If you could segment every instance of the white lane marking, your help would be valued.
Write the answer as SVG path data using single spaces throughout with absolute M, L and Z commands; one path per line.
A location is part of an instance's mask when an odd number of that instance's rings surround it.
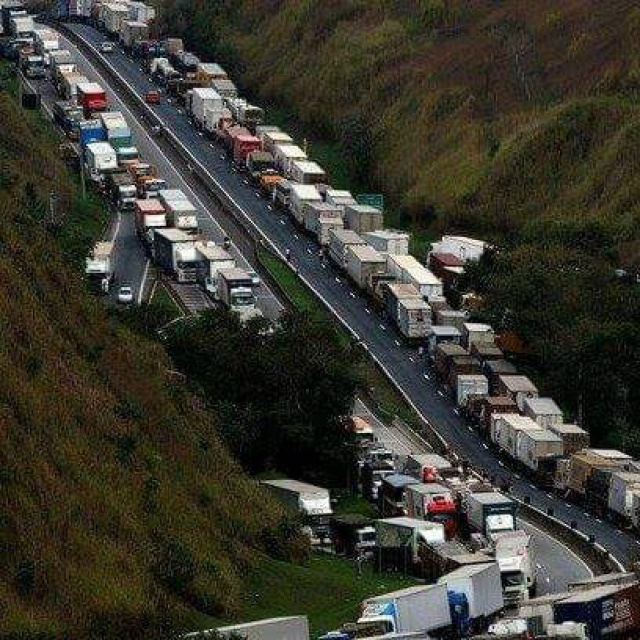
M 444 392 L 443 394 L 442 390 L 438 390 L 437 393 L 442 397 L 444 397 Z
M 370 309 L 366 308 L 365 307 L 365 311 L 367 314 L 371 314 L 371 313 Z
M 294 237 L 297 239 L 299 239 L 299 238 L 298 234 L 294 233 Z
M 386 331 L 386 327 L 383 324 L 379 324 L 380 329 L 384 331 L 385 329 Z
M 273 210 L 273 206 L 269 204 L 268 203 L 267 207 L 269 210 Z
M 409 356 L 409 360 L 412 362 L 415 362 L 415 360 L 413 356 Z M 425 376 L 426 378 L 426 374 L 424 374 Z
M 355 293 L 351 292 L 350 293 L 350 297 L 354 299 L 356 298 L 356 297 Z M 309 252 L 311 252 L 310 249 Z
M 119 212 L 118 210 L 117 215 L 116 224 L 113 235 L 112 242 L 116 243 L 119 233 L 121 225 L 122 217 L 120 210 Z
M 430 376 L 429 375 L 425 373 L 424 376 L 425 374 L 426 379 L 430 380 Z M 440 391 L 439 393 L 441 393 Z
M 428 378 L 427 374 L 423 374 L 423 377 L 427 380 L 429 380 L 429 376 Z
M 482 444 L 483 448 L 487 449 L 489 448 L 487 444 L 483 443 Z
M 336 275 L 335 280 L 337 283 L 341 283 L 340 279 L 339 279 Z
M 280 222 L 280 224 L 284 225 L 286 224 L 285 220 L 281 219 Z
M 181 172 L 173 167 L 166 156 L 152 136 L 148 135 L 140 121 L 133 115 L 131 111 L 119 97 L 117 93 L 105 79 L 102 75 L 80 50 L 78 47 L 65 38 L 63 38 L 67 45 L 80 55 L 80 57 L 96 77 L 100 79 L 103 86 L 108 87 L 116 103 L 120 106 L 120 110 L 126 112 L 131 120 L 136 123 L 137 127 L 141 130 L 144 137 L 156 151 L 183 186 L 185 193 L 190 194 L 192 199 L 198 204 L 220 235 L 227 235 L 214 216 L 204 204 L 200 198 L 187 183 Z M 237 250 L 235 252 L 239 257 L 244 267 L 250 266 L 244 255 L 238 251 L 232 242 L 232 247 Z M 114 71 L 130 89 L 134 93 L 134 91 L 126 80 L 111 66 Z M 166 129 L 166 123 L 162 122 L 165 127 Z M 89 45 L 94 49 L 93 45 Z
M 395 341 L 394 341 L 397 346 L 400 347 L 401 345 L 400 341 L 396 339 Z
M 458 409 L 457 408 L 453 408 L 453 412 L 457 415 L 461 414 L 460 413 Z
M 145 270 L 144 270 L 142 279 L 139 287 L 138 296 L 138 305 L 141 304 L 144 292 L 146 280 L 148 275 L 150 264 L 150 260 L 147 259 L 145 266 Z
M 498 464 L 502 467 L 505 467 L 505 464 L 500 460 L 498 460 Z M 488 449 L 488 446 L 487 445 L 483 445 L 486 446 L 484 447 Z
M 226 158 L 225 154 L 220 154 L 220 159 L 224 159 L 223 160 Z

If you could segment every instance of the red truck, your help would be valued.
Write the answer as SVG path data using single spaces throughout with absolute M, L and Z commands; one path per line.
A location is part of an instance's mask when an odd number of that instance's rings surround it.
M 94 114 L 98 112 L 106 111 L 108 107 L 108 103 L 105 90 L 97 83 L 89 82 L 91 83 L 81 83 L 77 85 L 77 104 L 83 108 L 85 117 L 89 119 Z
M 252 152 L 261 150 L 261 143 L 260 139 L 252 135 L 242 134 L 233 137 L 233 158 L 236 163 L 245 167 L 247 158 Z
M 413 518 L 436 522 L 443 524 L 447 539 L 453 538 L 457 531 L 457 518 L 458 510 L 451 491 L 445 486 L 433 482 L 426 484 L 413 484 L 405 487 L 405 507 L 407 515 Z

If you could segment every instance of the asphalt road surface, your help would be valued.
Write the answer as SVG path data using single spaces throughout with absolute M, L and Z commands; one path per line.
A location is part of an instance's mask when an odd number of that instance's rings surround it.
M 519 517 L 517 525 L 531 535 L 538 595 L 566 591 L 569 583 L 591 577 L 593 573 L 585 562 L 563 544 L 548 534 Z M 394 453 L 398 462 L 398 469 L 402 466 L 403 461 L 410 454 L 424 453 L 432 451 L 431 447 L 418 436 L 392 425 L 385 424 L 374 415 L 365 404 L 357 399 L 353 414 L 365 417 L 373 427 L 377 440 L 386 448 Z
M 166 180 L 168 188 L 182 189 L 197 210 L 199 228 L 205 239 L 221 243 L 227 234 L 213 216 L 220 207 L 204 189 L 200 188 L 191 180 L 176 169 L 172 161 L 153 138 L 149 136 L 142 123 L 133 114 L 124 102 L 82 53 L 67 38 L 62 38 L 63 46 L 74 52 L 82 72 L 89 80 L 98 82 L 105 88 L 111 108 L 122 112 L 132 131 L 133 143 L 139 150 L 142 160 L 156 166 L 159 176 Z M 150 260 L 136 234 L 134 214 L 129 211 L 116 213 L 107 233 L 107 238 L 115 242 L 114 265 L 116 284 L 110 295 L 115 300 L 119 286 L 126 285 L 133 287 L 134 298 L 139 302 L 147 297 L 151 284 L 149 278 Z M 262 283 L 256 292 L 258 306 L 268 318 L 278 318 L 283 306 L 266 284 Z M 51 82 L 47 80 L 30 81 L 41 94 L 43 103 L 49 112 L 53 103 L 59 99 Z M 252 271 L 256 268 L 232 241 L 231 251 L 239 266 Z M 207 307 L 206 300 L 194 300 L 194 290 L 189 292 L 190 287 L 182 287 L 185 293 L 184 301 L 187 305 L 193 300 L 193 308 Z
M 165 100 L 154 110 L 164 124 L 193 155 L 195 161 L 204 166 L 211 176 L 212 187 L 230 197 L 240 216 L 244 217 L 245 223 L 282 254 L 288 249 L 297 271 L 342 323 L 346 325 L 381 366 L 421 416 L 448 444 L 457 454 L 469 461 L 475 469 L 484 471 L 493 476 L 498 484 L 509 483 L 513 495 L 521 499 L 528 498 L 533 506 L 542 510 L 553 509 L 555 516 L 567 524 L 574 522 L 579 532 L 594 536 L 596 541 L 623 563 L 629 563 L 640 549 L 640 543 L 636 537 L 586 513 L 582 509 L 536 487 L 526 478 L 509 468 L 508 463 L 496 456 L 480 436 L 462 420 L 442 389 L 438 387 L 433 372 L 414 350 L 401 342 L 392 325 L 372 308 L 367 298 L 354 288 L 342 274 L 320 260 L 316 243 L 294 227 L 286 215 L 273 209 L 239 174 L 232 170 L 219 147 L 196 131 L 180 107 Z M 122 51 L 118 50 L 104 59 L 140 96 L 153 86 L 137 62 L 126 57 Z M 105 37 L 87 25 L 68 25 L 89 46 L 96 50 Z M 163 175 L 165 162 L 158 160 Z

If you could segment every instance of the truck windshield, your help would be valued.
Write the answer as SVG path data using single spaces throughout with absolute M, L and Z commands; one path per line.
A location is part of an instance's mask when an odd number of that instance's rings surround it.
M 349 629 L 349 632 L 355 634 L 351 636 L 356 639 L 361 639 L 382 636 L 392 633 L 395 631 L 391 621 L 381 620 L 380 621 L 364 622 L 358 622 L 355 629 Z
M 509 571 L 501 573 L 501 579 L 503 588 L 514 587 L 518 587 L 524 583 L 524 577 L 522 573 L 517 571 Z
M 254 304 L 254 298 L 252 294 L 242 293 L 233 293 L 232 296 L 232 300 L 233 306 L 237 307 L 241 307 L 250 306 Z

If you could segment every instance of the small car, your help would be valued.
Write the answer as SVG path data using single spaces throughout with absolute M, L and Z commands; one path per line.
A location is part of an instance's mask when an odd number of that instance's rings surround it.
M 115 50 L 115 45 L 111 42 L 105 41 L 107 42 L 102 42 L 100 46 L 100 49 L 102 53 L 113 53 Z
M 147 104 L 159 104 L 161 100 L 160 93 L 156 90 L 150 90 L 144 95 L 144 99 Z
M 252 286 L 255 287 L 259 287 L 261 284 L 261 279 L 258 274 L 254 271 L 249 271 L 248 274 L 250 277 L 252 281 Z
M 117 298 L 119 303 L 124 304 L 129 304 L 133 302 L 133 292 L 132 287 L 128 286 L 121 286 L 118 292 Z

